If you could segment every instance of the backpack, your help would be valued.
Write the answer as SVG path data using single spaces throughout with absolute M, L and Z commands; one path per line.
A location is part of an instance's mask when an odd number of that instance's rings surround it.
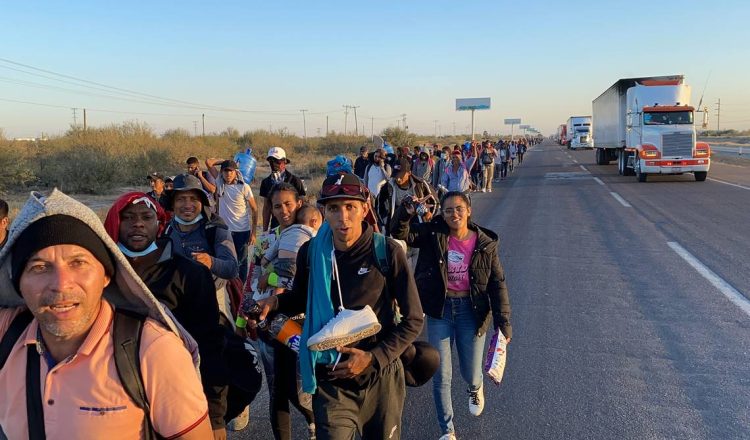
M 140 345 L 142 329 L 146 316 L 122 309 L 116 309 L 113 323 L 114 357 L 117 373 L 123 387 L 136 406 L 144 411 L 144 422 L 143 431 L 147 440 L 153 440 L 162 438 L 154 429 L 150 416 L 150 408 L 143 381 L 140 366 Z M 36 346 L 30 345 L 27 349 L 29 354 L 27 358 L 26 378 L 27 418 L 30 440 L 41 440 L 45 438 L 43 411 L 39 367 L 39 360 L 40 356 L 36 355 Z M 25 310 L 14 318 L 5 334 L 0 342 L 0 370 L 4 366 L 14 345 L 34 318 L 30 311 Z
M 489 153 L 484 152 L 481 156 L 481 163 L 485 165 L 488 165 L 493 163 L 493 160 Z

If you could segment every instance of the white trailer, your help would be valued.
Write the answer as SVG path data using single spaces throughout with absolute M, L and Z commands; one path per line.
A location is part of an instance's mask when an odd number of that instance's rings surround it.
M 571 116 L 567 122 L 567 135 L 566 144 L 568 148 L 573 150 L 582 148 L 591 149 L 594 147 L 592 140 L 592 135 L 591 130 L 592 120 L 592 116 Z
M 690 87 L 684 83 L 684 75 L 620 79 L 593 101 L 593 135 L 596 151 L 596 162 L 600 165 L 607 164 L 612 160 L 617 160 L 618 172 L 623 175 L 636 175 L 639 182 L 646 182 L 648 174 L 674 174 L 693 173 L 697 181 L 705 181 L 710 167 L 710 146 L 704 142 L 697 142 L 694 121 L 694 108 L 690 106 Z

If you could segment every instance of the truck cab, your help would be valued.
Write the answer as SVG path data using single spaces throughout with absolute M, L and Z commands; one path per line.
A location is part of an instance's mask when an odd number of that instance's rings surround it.
M 593 149 L 593 142 L 591 128 L 592 119 L 591 116 L 574 116 L 569 118 L 567 125 L 568 138 L 567 145 L 569 149 L 575 149 L 573 150 L 584 148 L 589 149 Z
M 693 172 L 697 181 L 705 180 L 710 166 L 710 150 L 708 144 L 696 141 L 696 135 L 694 123 L 694 108 L 689 105 L 690 89 L 688 85 L 675 82 L 653 82 L 643 81 L 627 90 L 626 144 L 624 154 L 624 167 L 633 170 L 639 181 L 645 181 L 648 174 L 681 174 L 687 172 Z

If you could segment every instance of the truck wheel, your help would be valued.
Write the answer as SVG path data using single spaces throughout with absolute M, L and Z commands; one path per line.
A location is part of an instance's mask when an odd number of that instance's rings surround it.
M 618 174 L 621 175 L 625 175 L 625 160 L 624 153 L 620 153 L 622 154 L 618 154 L 617 160 L 618 170 Z
M 642 172 L 641 173 L 640 165 L 640 161 L 636 159 L 635 166 L 635 174 L 638 182 L 646 182 L 647 180 L 647 174 Z
M 597 165 L 601 165 L 603 164 L 603 160 L 602 158 L 603 154 L 603 150 L 601 148 L 597 148 L 595 153 L 596 157 L 596 163 Z
M 705 181 L 707 177 L 707 172 L 705 171 L 698 171 L 694 172 L 695 181 L 701 182 Z

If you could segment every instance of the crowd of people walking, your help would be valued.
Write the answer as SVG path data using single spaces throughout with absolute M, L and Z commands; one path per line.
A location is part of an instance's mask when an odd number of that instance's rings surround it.
M 400 438 L 406 386 L 421 386 L 432 379 L 437 421 L 444 440 L 457 438 L 451 394 L 453 346 L 457 351 L 470 413 L 479 417 L 485 405 L 482 368 L 486 335 L 493 332 L 511 342 L 510 303 L 496 232 L 476 224 L 471 215 L 472 192 L 492 192 L 493 184 L 506 179 L 536 140 L 525 139 L 446 146 L 361 148 L 354 162 L 340 155 L 329 162 L 327 176 L 316 199 L 309 199 L 304 182 L 291 171 L 284 149 L 273 146 L 265 157 L 271 173 L 261 180 L 257 202 L 249 179 L 232 159 L 189 157 L 183 173 L 169 178 L 155 171 L 147 175 L 151 191 L 125 193 L 114 202 L 102 223 L 90 209 L 57 190 L 47 195 L 34 193 L 10 226 L 7 202 L 0 201 L 0 388 L 7 394 L 0 402 L 0 439 L 72 437 L 226 439 L 227 432 L 258 428 L 248 423 L 250 411 L 265 412 L 252 403 L 265 378 L 270 398 L 268 416 L 275 439 L 292 439 L 291 406 L 305 419 L 310 439 Z M 417 340 L 426 322 L 426 341 Z

